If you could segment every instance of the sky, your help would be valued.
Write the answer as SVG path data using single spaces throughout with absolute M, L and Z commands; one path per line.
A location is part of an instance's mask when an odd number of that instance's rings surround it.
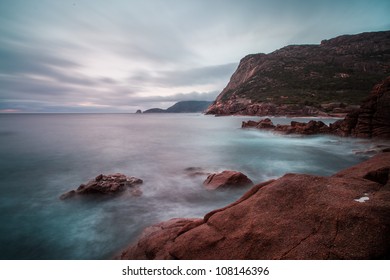
M 345 34 L 355 34 L 363 32 L 390 30 L 390 0 L 355 1 L 347 0 L 270 0 L 109 0 L 72 0 L 64 1 L 42 0 L 0 0 L 0 113 L 21 112 L 81 112 L 132 113 L 139 109 L 143 110 L 156 107 L 166 108 L 178 101 L 189 100 L 214 100 L 226 85 L 242 57 L 252 53 L 269 53 L 290 44 L 319 44 L 321 40 Z

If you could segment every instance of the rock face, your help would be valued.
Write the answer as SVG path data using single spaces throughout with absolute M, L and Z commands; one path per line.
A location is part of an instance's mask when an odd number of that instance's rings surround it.
M 207 178 L 203 183 L 203 184 L 207 189 L 211 190 L 224 188 L 235 187 L 245 187 L 253 185 L 253 182 L 244 174 L 240 172 L 236 171 L 233 171 L 227 170 L 220 173 L 218 173 L 210 174 Z
M 390 161 L 390 153 L 382 153 L 367 161 L 328 177 L 298 174 L 287 174 L 281 178 L 260 184 L 255 186 L 236 202 L 221 209 L 215 210 L 205 215 L 203 219 L 177 219 L 162 223 L 146 230 L 140 240 L 122 253 L 119 258 L 126 259 L 388 259 L 390 255 L 390 183 L 389 179 Z
M 144 182 L 142 180 L 134 177 L 127 177 L 126 175 L 118 173 L 107 175 L 100 174 L 96 177 L 85 184 L 82 184 L 75 190 L 70 191 L 60 196 L 60 199 L 67 199 L 72 197 L 76 195 L 101 194 L 113 194 L 118 193 L 124 191 L 127 187 L 131 188 L 131 192 L 134 196 L 138 196 L 142 194 L 141 190 L 137 187 Z
M 390 76 L 382 82 L 376 85 L 371 92 L 370 96 L 364 101 L 359 109 L 347 115 L 345 119 L 337 122 L 331 125 L 331 129 L 336 135 L 346 136 L 382 138 L 390 139 Z
M 279 115 L 296 116 L 317 116 L 321 115 L 347 113 L 354 109 L 353 105 L 359 104 L 374 84 L 390 75 L 390 31 L 341 36 L 328 40 L 322 41 L 320 45 L 291 45 L 275 51 L 269 54 L 255 54 L 244 57 L 227 85 L 208 109 L 207 114 L 226 115 L 236 114 L 241 115 L 275 116 Z
M 328 126 L 321 121 L 316 121 L 312 120 L 306 123 L 292 121 L 290 125 L 274 125 L 271 120 L 267 118 L 258 122 L 252 121 L 242 122 L 242 128 L 272 129 L 275 131 L 287 134 L 291 134 L 291 133 L 308 135 L 313 134 L 332 134 L 340 136 L 348 136 L 368 138 L 377 138 L 390 139 L 390 76 L 382 82 L 374 87 L 370 95 L 362 104 L 360 108 L 350 113 L 342 120 L 340 120 Z

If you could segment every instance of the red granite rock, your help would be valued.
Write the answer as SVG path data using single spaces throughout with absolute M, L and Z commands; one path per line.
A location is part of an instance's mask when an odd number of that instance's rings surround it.
M 204 186 L 208 189 L 212 190 L 220 188 L 235 187 L 244 187 L 248 186 L 253 185 L 253 182 L 244 174 L 240 172 L 227 170 L 220 173 L 216 173 L 210 174 L 207 178 L 203 183 Z
M 137 243 L 123 252 L 120 258 L 127 259 L 390 259 L 390 189 L 388 180 L 383 179 L 390 166 L 390 153 L 383 153 L 367 161 L 328 177 L 299 174 L 288 174 L 278 179 L 255 186 L 236 202 L 221 209 L 215 210 L 206 215 L 203 220 L 195 219 L 180 219 L 157 225 L 151 234 L 144 235 Z M 380 172 L 372 178 L 366 177 L 373 172 Z

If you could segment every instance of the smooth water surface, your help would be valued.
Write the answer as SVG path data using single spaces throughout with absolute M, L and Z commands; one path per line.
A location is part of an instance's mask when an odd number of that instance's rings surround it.
M 249 176 L 256 183 L 291 172 L 328 175 L 366 159 L 367 157 L 355 153 L 369 148 L 373 143 L 355 139 L 326 136 L 283 136 L 264 131 L 241 129 L 241 121 L 254 118 L 238 117 L 216 117 L 197 114 L 27 114 L 13 115 L 0 115 L 0 259 L 101 259 L 110 258 L 136 239 L 142 229 L 154 223 L 176 217 L 201 217 L 209 211 L 224 206 L 240 197 L 246 190 L 237 190 L 213 192 L 205 190 L 201 185 L 206 176 L 189 177 L 185 170 L 189 167 L 200 167 L 209 173 L 228 169 L 241 171 Z M 61 194 L 75 188 L 102 173 L 107 174 L 117 172 L 144 179 L 142 197 L 133 197 L 127 192 L 120 196 L 96 198 L 76 198 L 63 201 L 58 198 Z M 292 119 L 272 118 L 275 123 L 288 123 Z

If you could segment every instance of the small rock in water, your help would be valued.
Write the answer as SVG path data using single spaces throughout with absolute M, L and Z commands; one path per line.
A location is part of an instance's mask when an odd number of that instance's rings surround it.
M 81 184 L 76 190 L 72 190 L 60 196 L 60 199 L 64 200 L 76 196 L 74 195 L 97 194 L 113 194 L 118 193 L 124 191 L 127 187 L 131 188 L 130 193 L 134 196 L 140 196 L 143 192 L 137 187 L 144 182 L 140 179 L 135 177 L 127 177 L 126 175 L 119 173 L 114 174 L 106 175 L 101 174 L 96 177 L 85 184 Z
M 244 174 L 240 172 L 236 171 L 224 170 L 226 171 L 224 171 L 220 173 L 216 173 L 209 175 L 205 181 L 204 180 L 203 184 L 207 189 L 213 190 L 218 188 L 237 187 L 244 187 L 253 185 L 253 182 Z

